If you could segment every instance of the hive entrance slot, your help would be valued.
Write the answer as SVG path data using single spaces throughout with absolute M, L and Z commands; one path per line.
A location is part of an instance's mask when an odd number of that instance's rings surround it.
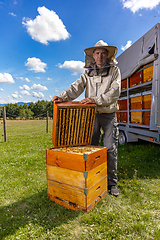
M 96 191 L 97 191 L 101 188 L 99 187 L 101 186 L 97 187 Z

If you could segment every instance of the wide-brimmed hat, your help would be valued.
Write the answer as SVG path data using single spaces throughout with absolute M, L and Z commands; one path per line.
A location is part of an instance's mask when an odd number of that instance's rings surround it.
M 108 52 L 108 56 L 109 62 L 113 62 L 111 63 L 116 64 L 117 62 L 115 58 L 116 54 L 117 54 L 118 48 L 114 46 L 108 46 L 108 44 L 102 40 L 99 40 L 94 46 L 94 47 L 87 48 L 84 50 L 85 54 L 85 67 L 89 67 L 89 64 L 94 62 L 93 54 L 94 50 L 98 49 L 102 49 L 103 48 L 107 50 Z

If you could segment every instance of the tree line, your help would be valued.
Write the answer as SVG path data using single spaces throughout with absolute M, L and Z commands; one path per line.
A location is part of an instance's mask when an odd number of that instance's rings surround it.
M 32 119 L 37 117 L 41 118 L 46 117 L 46 112 L 48 111 L 50 117 L 54 116 L 53 115 L 53 105 L 51 101 L 40 100 L 36 102 L 35 103 L 31 102 L 28 104 L 22 104 L 18 105 L 17 103 L 13 104 L 12 103 L 5 105 L 6 110 L 6 114 L 7 118 L 12 119 L 20 118 L 21 119 L 27 118 L 32 118 Z

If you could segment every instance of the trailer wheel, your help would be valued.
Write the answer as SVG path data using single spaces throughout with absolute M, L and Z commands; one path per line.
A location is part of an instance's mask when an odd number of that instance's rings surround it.
M 122 145 L 127 143 L 126 137 L 124 132 L 122 131 L 120 131 L 119 136 L 119 144 Z

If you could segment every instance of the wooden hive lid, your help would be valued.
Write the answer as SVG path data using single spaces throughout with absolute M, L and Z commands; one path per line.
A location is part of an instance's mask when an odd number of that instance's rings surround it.
M 77 101 L 74 101 L 70 102 L 63 102 L 59 103 L 54 102 L 53 117 L 52 141 L 55 148 L 60 147 L 74 146 L 85 145 L 91 144 L 92 135 L 95 117 L 96 109 L 96 105 L 94 104 L 83 104 Z

